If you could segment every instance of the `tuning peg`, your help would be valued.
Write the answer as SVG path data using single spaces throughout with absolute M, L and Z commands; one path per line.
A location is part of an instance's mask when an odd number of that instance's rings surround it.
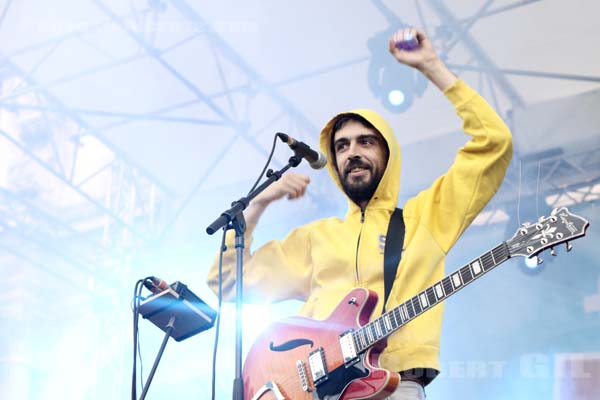
M 537 260 L 537 265 L 539 265 L 543 263 L 543 259 L 542 258 L 538 256 L 537 258 L 536 256 Z
M 557 256 L 557 254 L 554 247 L 552 247 L 551 250 L 551 252 L 550 252 L 552 256 Z
M 554 208 L 551 212 L 552 217 L 553 216 L 557 214 L 558 210 L 558 208 Z
M 570 243 L 571 242 L 566 242 L 566 251 L 569 252 L 571 251 L 573 247 L 572 246 Z
M 538 218 L 538 222 L 540 222 L 544 221 L 546 217 L 545 216 L 541 216 Z

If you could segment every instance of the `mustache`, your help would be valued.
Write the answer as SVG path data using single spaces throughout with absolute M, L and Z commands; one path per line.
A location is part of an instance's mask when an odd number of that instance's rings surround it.
M 344 170 L 345 175 L 346 175 L 354 168 L 361 168 L 370 169 L 371 167 L 370 165 L 364 162 L 360 159 L 351 159 L 348 163 Z

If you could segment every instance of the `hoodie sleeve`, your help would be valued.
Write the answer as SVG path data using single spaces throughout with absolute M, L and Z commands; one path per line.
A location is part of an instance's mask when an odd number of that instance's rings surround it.
M 248 227 L 243 259 L 244 263 L 243 281 L 245 302 L 273 302 L 290 299 L 306 300 L 306 296 L 310 291 L 310 280 L 312 268 L 310 245 L 310 230 L 308 225 L 294 230 L 282 241 L 270 241 L 251 254 L 250 249 L 253 241 L 252 232 L 255 227 Z M 227 249 L 224 254 L 222 275 L 223 281 L 223 299 L 227 301 L 235 299 L 236 267 L 236 254 L 233 231 L 228 231 L 226 241 Z M 218 253 L 208 274 L 207 285 L 218 295 L 218 270 L 219 258 Z
M 445 174 L 438 178 L 430 188 L 422 192 L 415 198 L 417 211 L 420 220 L 432 234 L 444 252 L 447 252 L 494 195 L 502 183 L 512 155 L 512 139 L 509 129 L 489 104 L 463 81 L 460 80 L 444 92 L 455 108 L 457 113 L 463 121 L 463 131 L 472 137 L 458 153 L 451 167 Z

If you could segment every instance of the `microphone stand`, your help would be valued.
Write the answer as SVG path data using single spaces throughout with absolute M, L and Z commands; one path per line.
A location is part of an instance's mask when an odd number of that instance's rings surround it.
M 175 316 L 173 315 L 170 319 L 166 327 L 165 331 L 165 335 L 158 353 L 150 373 L 140 398 L 140 400 L 144 400 L 146 396 L 151 383 L 166 346 L 168 340 L 171 334 L 175 327 L 174 325 L 175 321 Z
M 232 203 L 232 207 L 224 212 L 211 224 L 206 228 L 206 232 L 211 235 L 221 228 L 230 229 L 234 229 L 235 233 L 236 263 L 236 335 L 235 358 L 235 377 L 233 387 L 233 400 L 243 400 L 244 396 L 244 390 L 242 374 L 242 315 L 243 293 L 243 252 L 245 245 L 244 238 L 244 234 L 246 230 L 246 224 L 243 213 L 252 199 L 254 198 L 282 176 L 287 170 L 300 164 L 302 158 L 296 151 L 294 155 L 288 160 L 288 164 L 278 171 L 273 172 L 271 171 L 267 172 L 267 180 L 246 196 Z

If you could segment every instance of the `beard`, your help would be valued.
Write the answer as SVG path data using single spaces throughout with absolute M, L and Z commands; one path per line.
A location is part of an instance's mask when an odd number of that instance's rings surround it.
M 378 186 L 384 172 L 378 170 L 371 165 L 369 165 L 359 160 L 350 161 L 343 174 L 341 182 L 344 191 L 351 200 L 358 204 L 369 201 L 373 196 Z M 362 177 L 354 178 L 349 176 L 351 168 L 359 167 L 368 169 L 369 173 L 369 177 Z

